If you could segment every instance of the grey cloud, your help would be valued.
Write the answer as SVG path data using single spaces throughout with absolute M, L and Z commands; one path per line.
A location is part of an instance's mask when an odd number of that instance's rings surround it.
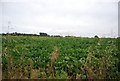
M 3 32 L 6 31 L 7 31 L 7 22 L 10 21 L 11 21 L 14 26 L 16 26 L 14 30 L 15 31 L 19 32 L 22 31 L 27 32 L 31 32 L 35 33 L 40 31 L 47 32 L 51 34 L 60 33 L 58 34 L 65 35 L 69 34 L 74 35 L 86 35 L 86 36 L 91 34 L 92 35 L 97 34 L 101 35 L 103 34 L 107 36 L 110 32 L 111 34 L 111 29 L 115 29 L 112 31 L 115 31 L 117 36 L 117 0 L 115 2 L 112 0 L 110 0 L 110 3 L 108 0 L 102 1 L 104 0 L 98 1 L 100 0 L 91 0 L 93 1 L 85 0 L 81 0 L 83 1 L 77 0 L 35 0 L 34 2 L 34 0 L 30 2 L 26 2 L 10 3 L 4 3 L 3 10 L 4 8 L 4 17 L 3 21 L 4 27 Z

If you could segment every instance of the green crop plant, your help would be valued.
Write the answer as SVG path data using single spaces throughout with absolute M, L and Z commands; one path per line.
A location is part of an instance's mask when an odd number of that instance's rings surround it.
M 24 36 L 2 36 L 2 65 L 3 71 L 2 69 L 3 74 L 2 78 L 17 79 L 44 79 L 117 79 L 117 81 L 120 77 L 120 73 L 118 69 L 119 59 L 118 54 L 119 56 L 118 43 L 117 45 L 118 42 L 116 38 L 90 38 L 70 37 L 44 37 Z

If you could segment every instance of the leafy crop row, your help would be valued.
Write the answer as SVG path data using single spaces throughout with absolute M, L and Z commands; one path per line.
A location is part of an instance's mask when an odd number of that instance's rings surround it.
M 116 45 L 117 43 L 117 39 L 113 38 L 87 38 L 67 37 L 46 37 L 18 36 L 3 36 L 2 39 L 2 52 L 3 74 L 3 78 L 34 78 L 61 79 L 67 79 L 71 78 L 80 79 L 119 79 L 120 77 L 119 75 L 120 73 L 118 70 L 118 64 L 119 60 L 118 55 L 118 50 Z M 54 62 L 52 61 L 55 60 Z

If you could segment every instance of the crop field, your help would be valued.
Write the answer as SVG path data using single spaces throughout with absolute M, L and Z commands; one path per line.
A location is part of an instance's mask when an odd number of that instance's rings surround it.
M 118 53 L 118 46 L 117 39 L 115 38 L 90 38 L 70 37 L 45 37 L 25 36 L 2 36 L 2 78 L 5 79 L 119 79 L 120 77 L 120 73 L 118 70 L 119 66 L 118 65 L 119 60 Z

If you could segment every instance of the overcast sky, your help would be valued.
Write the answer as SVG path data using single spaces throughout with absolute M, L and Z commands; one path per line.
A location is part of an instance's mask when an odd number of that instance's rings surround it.
M 84 37 L 85 36 L 94 37 L 92 36 L 96 35 L 104 37 L 116 37 L 118 34 L 118 1 L 120 0 L 1 0 L 0 7 L 0 11 L 2 8 L 2 20 L 1 19 L 2 23 L 2 32 L 13 32 L 30 33 L 34 33 L 38 34 L 40 32 L 45 32 L 51 35 L 57 34 L 58 35 L 64 35 L 62 36 L 69 35 L 80 36 Z M 10 27 L 9 31 L 8 29 L 8 24 Z

